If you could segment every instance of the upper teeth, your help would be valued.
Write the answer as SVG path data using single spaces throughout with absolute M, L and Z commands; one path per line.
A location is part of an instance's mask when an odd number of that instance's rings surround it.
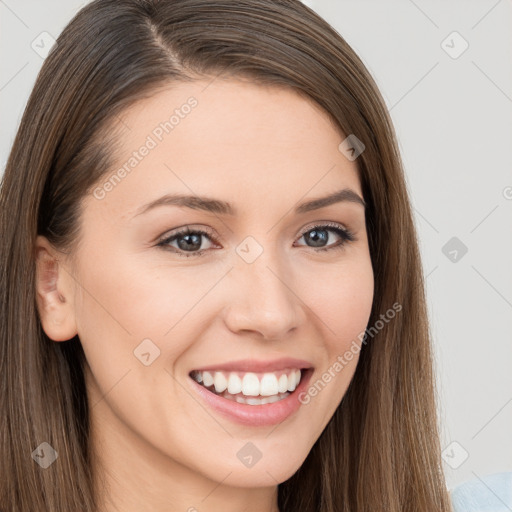
M 295 390 L 301 379 L 301 372 L 298 368 L 274 373 L 268 373 L 258 374 L 251 372 L 229 372 L 229 374 L 219 371 L 194 371 L 191 376 L 198 382 L 207 387 L 214 385 L 216 393 L 221 393 L 226 390 L 231 394 L 241 393 L 246 396 L 270 396 L 289 391 L 291 392 Z

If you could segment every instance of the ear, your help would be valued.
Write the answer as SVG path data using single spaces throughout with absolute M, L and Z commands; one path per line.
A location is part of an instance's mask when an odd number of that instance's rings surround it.
M 36 259 L 36 297 L 39 314 L 43 329 L 49 338 L 55 341 L 65 341 L 71 339 L 77 334 L 74 304 L 73 302 L 75 282 L 69 272 L 65 269 L 59 257 L 60 255 L 45 237 L 39 235 L 36 239 L 35 249 Z

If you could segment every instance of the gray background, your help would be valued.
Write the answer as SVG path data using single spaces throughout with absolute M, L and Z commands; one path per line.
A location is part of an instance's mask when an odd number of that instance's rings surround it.
M 427 287 L 430 318 L 436 354 L 444 466 L 449 489 L 468 479 L 479 479 L 494 472 L 512 471 L 512 96 L 512 1 L 506 0 L 429 1 L 425 0 L 304 0 L 333 25 L 359 55 L 376 80 L 385 99 L 395 125 L 407 173 L 407 179 L 419 234 Z M 2 172 L 27 99 L 44 59 L 31 46 L 44 31 L 56 38 L 77 10 L 87 3 L 73 0 L 30 1 L 0 0 L 0 160 Z M 469 46 L 461 55 L 465 40 Z

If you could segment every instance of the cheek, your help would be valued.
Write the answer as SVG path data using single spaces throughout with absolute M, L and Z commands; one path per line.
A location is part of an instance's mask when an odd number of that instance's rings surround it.
M 311 276 L 306 281 L 309 285 L 302 293 L 307 304 L 317 318 L 315 324 L 322 330 L 322 334 L 319 338 L 327 349 L 329 353 L 330 359 L 343 352 L 359 334 L 365 330 L 369 319 L 372 307 L 374 290 L 374 277 L 369 257 L 342 262 L 338 265 L 332 264 L 316 272 L 315 277 Z M 315 287 L 310 284 L 315 282 Z
M 182 281 L 190 281 L 183 276 L 180 280 L 179 272 L 166 273 L 164 269 L 148 269 L 147 265 L 140 258 L 123 254 L 115 254 L 111 249 L 106 249 L 103 257 L 92 265 L 82 265 L 81 276 L 84 292 L 77 307 L 77 311 L 82 320 L 83 327 L 97 326 L 108 330 L 110 334 L 116 333 L 136 339 L 153 335 L 160 337 L 171 328 L 186 312 L 187 301 L 187 290 L 198 289 L 194 284 L 187 287 Z M 190 290 L 188 295 L 194 294 Z
M 179 357 L 195 341 L 203 315 L 204 299 L 215 282 L 223 275 L 224 270 L 195 271 L 190 269 L 150 265 L 142 257 L 117 254 L 110 248 L 104 251 L 102 259 L 97 258 L 94 265 L 82 265 L 80 281 L 83 286 L 76 300 L 77 326 L 79 335 L 91 369 L 106 390 L 130 368 L 147 376 L 143 359 L 150 360 L 150 367 L 159 371 L 171 368 Z M 94 261 L 89 258 L 83 261 Z
M 338 270 L 326 269 L 323 278 L 322 284 L 307 291 L 308 305 L 312 308 L 311 321 L 320 331 L 317 337 L 318 353 L 323 354 L 322 363 L 315 371 L 300 401 L 305 405 L 316 411 L 322 419 L 319 424 L 319 429 L 315 434 L 320 433 L 331 418 L 343 397 L 355 372 L 358 363 L 362 337 L 368 324 L 373 302 L 374 284 L 372 266 L 369 258 L 362 258 L 350 264 L 340 265 Z

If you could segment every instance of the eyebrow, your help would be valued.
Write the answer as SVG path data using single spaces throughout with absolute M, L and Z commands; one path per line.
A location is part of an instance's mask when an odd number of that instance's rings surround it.
M 167 194 L 139 208 L 134 217 L 145 213 L 159 206 L 175 206 L 210 212 L 215 214 L 237 216 L 237 210 L 228 202 L 207 197 L 202 197 L 189 195 Z M 299 205 L 295 209 L 295 214 L 302 214 L 329 206 L 336 203 L 343 202 L 350 202 L 359 204 L 366 208 L 366 204 L 363 198 L 358 195 L 355 191 L 349 188 L 345 188 L 327 196 L 310 200 Z

